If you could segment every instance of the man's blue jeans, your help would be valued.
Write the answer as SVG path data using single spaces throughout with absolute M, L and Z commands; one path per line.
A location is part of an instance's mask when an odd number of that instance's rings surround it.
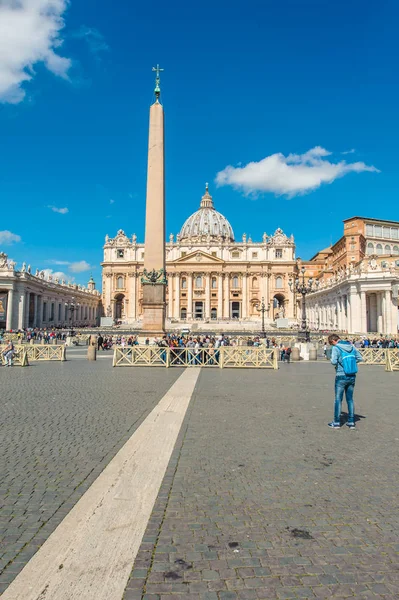
M 334 420 L 336 423 L 340 423 L 341 408 L 344 392 L 345 392 L 348 411 L 348 423 L 354 424 L 354 403 L 353 398 L 354 388 L 356 380 L 356 376 L 338 375 L 335 380 L 335 397 L 334 416 Z

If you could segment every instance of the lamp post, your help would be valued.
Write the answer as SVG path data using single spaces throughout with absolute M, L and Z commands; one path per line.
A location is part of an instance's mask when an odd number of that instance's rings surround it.
M 294 292 L 302 295 L 302 299 L 301 304 L 302 308 L 301 323 L 301 328 L 298 332 L 298 338 L 303 339 L 308 342 L 310 338 L 309 333 L 307 326 L 306 311 L 306 295 L 311 292 L 315 290 L 313 286 L 315 284 L 316 289 L 318 286 L 318 281 L 314 282 L 313 277 L 309 278 L 307 284 L 305 281 L 305 267 L 301 267 L 301 272 L 302 278 L 299 274 L 294 281 L 290 278 L 289 283 L 290 290 Z
M 254 307 L 261 313 L 262 317 L 262 337 L 264 338 L 266 337 L 265 330 L 265 312 L 269 313 L 270 307 L 270 303 L 269 301 L 267 308 L 264 301 L 264 297 L 262 297 L 260 306 L 259 304 Z

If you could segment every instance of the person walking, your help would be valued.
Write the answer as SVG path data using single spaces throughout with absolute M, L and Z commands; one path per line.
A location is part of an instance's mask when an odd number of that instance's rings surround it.
M 335 366 L 336 371 L 335 384 L 334 420 L 328 424 L 329 427 L 337 429 L 341 427 L 340 419 L 342 402 L 344 393 L 345 393 L 348 410 L 348 419 L 346 425 L 351 429 L 355 429 L 354 401 L 353 397 L 356 380 L 356 376 L 358 369 L 357 363 L 363 360 L 359 351 L 348 340 L 343 340 L 336 334 L 331 334 L 328 338 L 328 342 L 332 347 L 331 360 L 331 364 Z
M 101 334 L 99 334 L 97 338 L 98 351 L 101 347 L 102 350 L 104 350 L 104 348 L 103 344 L 104 340 Z

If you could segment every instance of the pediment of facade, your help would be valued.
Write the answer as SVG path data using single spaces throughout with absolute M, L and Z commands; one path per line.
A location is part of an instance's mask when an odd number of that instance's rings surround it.
M 168 260 L 168 264 L 197 264 L 201 263 L 208 264 L 225 264 L 225 261 L 219 258 L 200 250 L 198 250 L 169 262 Z

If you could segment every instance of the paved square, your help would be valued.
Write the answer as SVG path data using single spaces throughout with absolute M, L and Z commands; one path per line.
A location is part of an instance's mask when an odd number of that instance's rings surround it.
M 333 410 L 333 369 L 328 363 L 281 365 L 280 371 L 202 369 L 125 592 L 125 600 L 230 599 L 355 597 L 399 598 L 399 518 L 397 494 L 398 468 L 398 374 L 385 372 L 383 368 L 362 366 L 355 392 L 357 431 L 327 429 Z M 1 370 L 3 426 L 0 434 L 1 480 L 2 587 L 3 591 L 180 375 L 182 369 L 144 368 L 112 369 L 106 360 L 90 364 L 78 360 L 60 364 L 39 364 L 27 369 Z
M 331 430 L 326 426 L 333 416 L 333 369 L 328 363 L 282 365 L 278 372 L 247 370 L 202 371 L 192 404 L 167 473 L 125 594 L 126 600 L 143 597 L 147 600 L 187 598 L 220 599 L 362 597 L 399 598 L 399 520 L 397 487 L 398 477 L 397 455 L 399 450 L 397 376 L 377 367 L 362 366 L 355 394 L 358 430 Z

